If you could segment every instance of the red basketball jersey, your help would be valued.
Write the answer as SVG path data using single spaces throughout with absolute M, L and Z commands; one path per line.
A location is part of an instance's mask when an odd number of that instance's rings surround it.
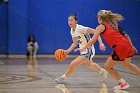
M 109 23 L 104 23 L 106 22 L 102 23 L 105 27 L 104 33 L 103 31 L 102 34 L 101 34 L 104 39 L 112 49 L 113 45 L 117 45 L 118 42 L 119 44 L 119 41 L 123 41 L 121 40 L 126 41 L 127 41 L 125 37 L 120 33 L 118 29 L 117 30 L 112 27 Z

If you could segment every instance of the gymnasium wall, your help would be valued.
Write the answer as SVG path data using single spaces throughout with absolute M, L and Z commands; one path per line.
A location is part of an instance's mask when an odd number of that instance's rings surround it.
M 97 12 L 101 9 L 105 9 L 122 14 L 125 18 L 124 22 L 119 23 L 127 33 L 128 33 L 137 49 L 140 51 L 140 16 L 140 1 L 138 0 L 104 0 L 52 0 L 9 0 L 8 6 L 8 10 L 7 11 L 7 7 L 3 8 L 3 6 L 0 6 L 0 12 L 2 11 L 0 22 L 3 26 L 0 25 L 0 43 L 0 54 L 25 54 L 26 52 L 26 48 L 27 38 L 29 34 L 31 34 L 35 35 L 36 39 L 39 44 L 39 49 L 38 54 L 53 54 L 56 49 L 61 48 L 66 49 L 70 46 L 72 42 L 70 34 L 70 29 L 67 23 L 68 16 L 72 13 L 77 13 L 78 15 L 79 24 L 94 28 L 98 25 L 96 16 Z M 110 54 L 111 50 L 110 49 L 106 43 L 107 49 L 105 52 L 100 51 L 99 49 L 98 42 L 96 42 L 95 45 L 96 50 L 96 54 Z M 79 54 L 77 53 L 71 52 L 71 54 Z
M 27 26 L 28 22 L 26 17 L 29 15 L 27 15 L 28 7 L 27 9 L 28 3 L 27 1 L 29 0 L 9 0 L 8 11 L 8 30 L 9 28 L 8 33 L 8 53 L 11 54 L 24 54 L 26 53 L 27 39 L 28 31 Z
M 8 37 L 7 36 L 8 30 L 7 25 L 8 27 L 8 18 L 7 20 L 8 8 L 4 6 L 7 4 L 3 4 L 1 0 L 0 2 L 0 54 L 6 54 L 7 52 L 8 47 L 7 49 L 8 43 L 7 44 L 8 39 L 7 41 Z

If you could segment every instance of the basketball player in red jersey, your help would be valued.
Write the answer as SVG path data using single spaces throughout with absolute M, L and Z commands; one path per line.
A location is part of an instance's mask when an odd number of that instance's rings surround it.
M 133 71 L 139 75 L 140 75 L 140 69 L 135 65 L 131 63 L 131 58 L 134 54 L 135 51 L 137 54 L 137 50 L 132 43 L 130 38 L 125 32 L 121 30 L 117 23 L 118 21 L 122 21 L 124 19 L 122 15 L 116 13 L 112 13 L 111 11 L 104 10 L 100 10 L 98 13 L 98 21 L 100 25 L 98 26 L 97 27 L 93 37 L 92 38 L 84 47 L 75 49 L 75 51 L 82 51 L 89 47 L 96 42 L 97 39 L 100 34 L 101 34 L 110 47 L 114 49 L 111 55 L 107 60 L 104 66 L 104 68 L 108 71 L 111 76 L 117 80 L 118 80 L 119 85 L 114 87 L 114 89 L 125 89 L 129 88 L 129 84 L 125 81 L 113 67 L 118 64 L 118 61 L 123 61 L 122 63 L 124 67 L 128 69 Z

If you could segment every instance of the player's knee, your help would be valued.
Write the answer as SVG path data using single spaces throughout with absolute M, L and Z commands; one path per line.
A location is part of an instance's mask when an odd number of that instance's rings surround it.
M 84 65 L 88 67 L 91 67 L 92 64 L 90 62 L 86 62 Z

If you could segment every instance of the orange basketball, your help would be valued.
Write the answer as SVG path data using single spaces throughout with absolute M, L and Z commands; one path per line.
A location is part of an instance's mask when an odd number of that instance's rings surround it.
M 62 49 L 57 49 L 55 52 L 55 56 L 56 60 L 61 61 L 65 59 L 67 55 L 67 53 Z

